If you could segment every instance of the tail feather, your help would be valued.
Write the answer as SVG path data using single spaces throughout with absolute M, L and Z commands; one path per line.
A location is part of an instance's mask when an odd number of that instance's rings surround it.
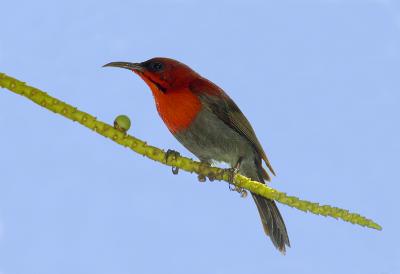
M 285 254 L 286 246 L 290 248 L 290 243 L 287 231 L 282 217 L 274 201 L 252 193 L 253 198 L 255 202 L 260 215 L 263 226 L 265 232 L 271 239 L 275 247 L 281 252 Z
M 270 238 L 276 248 L 285 255 L 286 247 L 290 247 L 290 243 L 288 235 L 284 221 L 275 202 L 275 201 L 265 198 L 256 194 L 252 193 L 253 198 L 255 202 L 260 215 L 263 226 L 265 232 Z M 268 174 L 262 167 L 260 161 L 255 161 L 255 165 L 257 169 L 258 176 L 252 175 L 258 179 L 255 180 L 265 184 L 264 179 L 268 180 L 269 178 Z

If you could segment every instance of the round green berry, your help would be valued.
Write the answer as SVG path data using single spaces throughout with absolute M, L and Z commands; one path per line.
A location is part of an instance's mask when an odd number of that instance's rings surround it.
M 118 130 L 122 132 L 124 132 L 128 131 L 131 125 L 131 122 L 128 116 L 124 115 L 120 115 L 116 117 L 114 121 L 114 127 Z

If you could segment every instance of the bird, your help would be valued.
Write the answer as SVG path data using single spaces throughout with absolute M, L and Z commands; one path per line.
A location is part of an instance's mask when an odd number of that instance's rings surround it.
M 158 113 L 169 130 L 177 140 L 203 163 L 210 164 L 217 162 L 227 163 L 239 173 L 261 183 L 272 180 L 270 175 L 263 166 L 263 161 L 270 173 L 276 175 L 250 123 L 236 104 L 222 88 L 205 78 L 183 63 L 173 59 L 164 57 L 156 57 L 140 63 L 124 62 L 111 62 L 102 67 L 116 67 L 130 70 L 138 75 L 149 87 L 153 95 Z M 274 201 L 252 193 L 253 198 L 259 213 L 265 234 L 269 236 L 273 244 L 283 255 L 286 251 L 286 247 L 290 247 L 290 241 L 284 221 L 278 208 Z

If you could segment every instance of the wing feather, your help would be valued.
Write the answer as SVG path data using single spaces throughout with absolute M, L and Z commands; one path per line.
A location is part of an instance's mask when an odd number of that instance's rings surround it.
M 253 129 L 251 125 L 239 108 L 229 96 L 220 88 L 211 82 L 205 79 L 199 79 L 191 83 L 190 87 L 191 91 L 197 94 L 200 98 L 204 106 L 211 110 L 214 114 L 241 135 L 249 140 L 264 161 L 266 165 L 273 175 L 275 175 L 275 173 Z M 263 177 L 268 180 L 270 179 L 268 174 L 263 168 Z

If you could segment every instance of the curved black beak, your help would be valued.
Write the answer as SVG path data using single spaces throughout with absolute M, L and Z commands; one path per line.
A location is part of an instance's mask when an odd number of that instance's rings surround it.
M 140 63 L 136 63 L 122 62 L 113 62 L 103 65 L 103 67 L 116 67 L 123 68 L 136 71 L 143 71 L 144 68 L 143 67 Z

